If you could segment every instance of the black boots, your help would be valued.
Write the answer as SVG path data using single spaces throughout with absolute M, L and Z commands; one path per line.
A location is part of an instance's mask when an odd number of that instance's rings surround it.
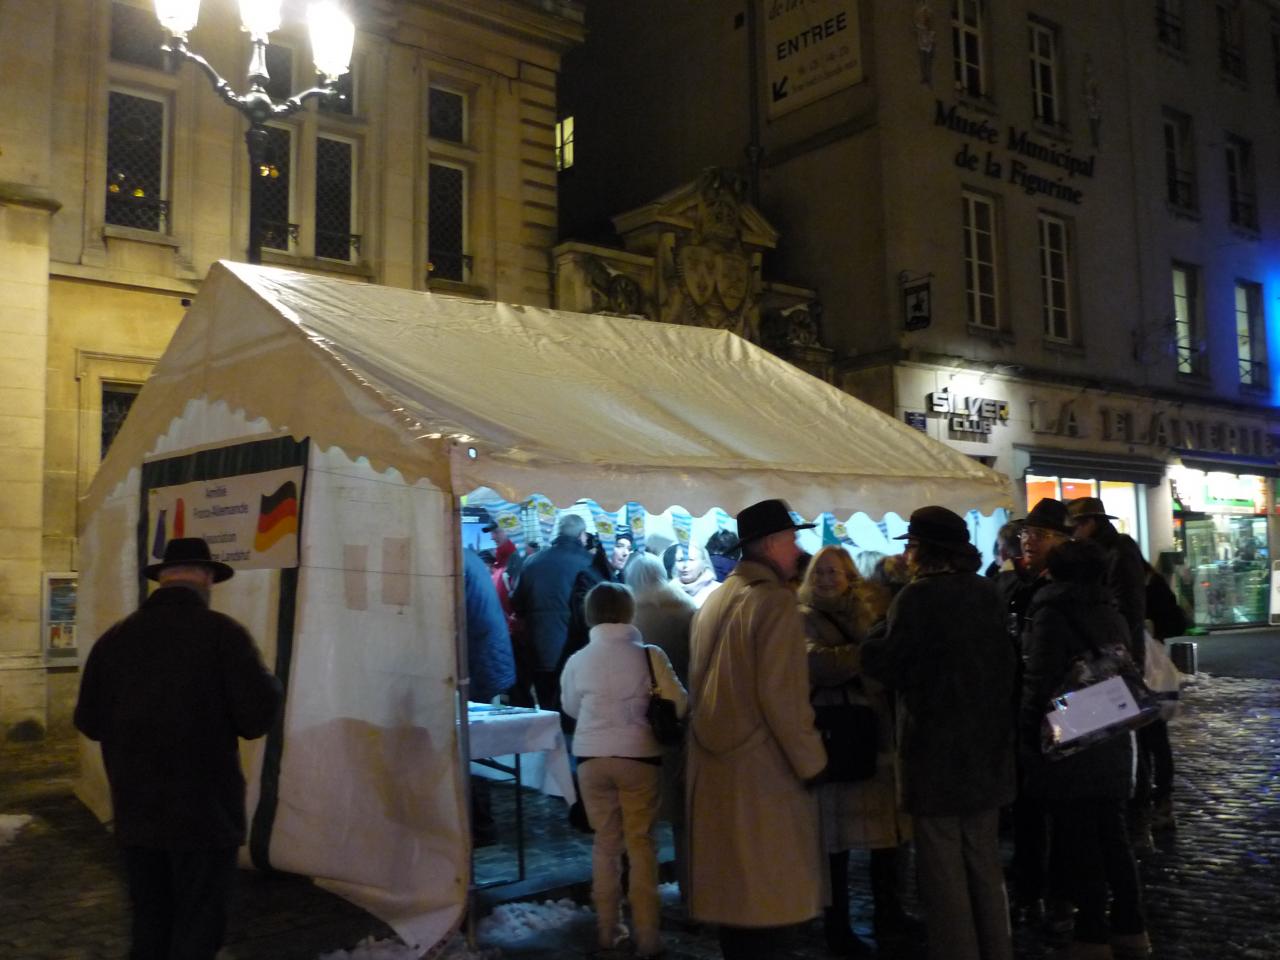
M 870 852 L 870 877 L 874 910 L 873 928 L 876 940 L 914 938 L 923 937 L 924 927 L 922 921 L 906 912 L 902 905 L 900 891 L 903 847 L 875 849 Z
M 824 910 L 824 930 L 827 948 L 832 955 L 843 957 L 868 957 L 873 955 L 872 948 L 855 934 L 851 928 L 849 915 L 850 903 L 848 877 L 848 851 L 829 855 L 829 870 L 832 904 Z

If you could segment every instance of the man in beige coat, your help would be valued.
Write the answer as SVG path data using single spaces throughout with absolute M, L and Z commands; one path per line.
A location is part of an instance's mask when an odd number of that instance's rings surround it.
M 690 893 L 690 914 L 699 921 L 719 924 L 722 954 L 728 960 L 777 956 L 780 929 L 809 920 L 822 912 L 822 862 L 815 795 L 809 788 L 826 767 L 825 750 L 814 728 L 802 621 L 793 592 L 786 586 L 800 558 L 794 531 L 814 526 L 796 524 L 783 500 L 766 500 L 745 509 L 737 517 L 743 559 L 695 617 L 691 645 L 690 698 L 692 714 L 687 750 Z

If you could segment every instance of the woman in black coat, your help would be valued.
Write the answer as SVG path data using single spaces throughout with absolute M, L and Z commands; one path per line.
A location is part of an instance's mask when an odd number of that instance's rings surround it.
M 1071 897 L 1077 908 L 1073 943 L 1067 956 L 1077 960 L 1096 958 L 1146 958 L 1151 953 L 1143 912 L 1140 882 L 1126 832 L 1125 808 L 1132 789 L 1133 748 L 1131 734 L 1116 736 L 1063 759 L 1045 759 L 1040 748 L 1041 725 L 1051 699 L 1066 677 L 1071 661 L 1092 649 L 1128 643 L 1128 625 L 1116 609 L 1103 580 L 1107 560 L 1101 548 L 1089 541 L 1069 541 L 1055 548 L 1047 558 L 1051 582 L 1036 593 L 1027 614 L 1029 626 L 1022 642 L 1025 662 L 1019 724 L 1019 742 L 1027 794 L 1044 798 L 1050 811 L 1055 843 L 1062 852 Z

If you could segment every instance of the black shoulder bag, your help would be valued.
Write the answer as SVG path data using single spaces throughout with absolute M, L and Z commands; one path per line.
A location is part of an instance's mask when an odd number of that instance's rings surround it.
M 684 723 L 678 716 L 675 702 L 661 696 L 656 677 L 651 656 L 652 645 L 645 645 L 645 655 L 651 681 L 649 702 L 646 714 L 656 740 L 663 746 L 672 746 L 681 743 L 684 738 Z
M 850 702 L 847 683 L 839 687 L 843 702 L 822 705 L 814 704 L 815 727 L 820 735 L 828 757 L 826 779 L 831 782 L 856 782 L 871 778 L 876 772 L 878 748 L 877 714 L 868 704 Z M 846 640 L 852 641 L 839 622 L 824 611 L 819 611 L 827 618 Z M 817 687 L 814 692 L 824 689 L 836 689 Z

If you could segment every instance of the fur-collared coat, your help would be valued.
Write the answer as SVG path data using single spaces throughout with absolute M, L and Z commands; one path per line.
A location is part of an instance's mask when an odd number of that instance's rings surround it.
M 861 647 L 873 621 L 880 619 L 888 602 L 862 583 L 851 588 L 851 602 L 829 604 L 816 597 L 802 606 L 814 705 L 825 705 L 845 702 L 867 704 L 875 711 L 879 749 L 875 774 L 867 780 L 853 783 L 824 783 L 819 789 L 820 822 L 823 846 L 829 853 L 855 849 L 876 849 L 896 847 L 910 838 L 910 818 L 899 809 L 896 792 L 896 762 L 892 698 L 881 684 L 862 674 Z

